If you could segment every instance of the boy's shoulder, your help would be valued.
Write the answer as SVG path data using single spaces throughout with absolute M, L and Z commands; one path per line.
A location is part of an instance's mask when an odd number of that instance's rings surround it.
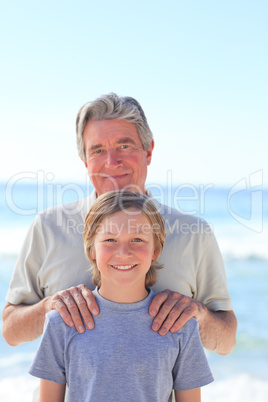
M 53 326 L 55 329 L 61 327 L 67 329 L 73 327 L 69 327 L 64 321 L 60 314 L 55 310 L 52 310 L 47 313 L 46 312 L 45 329 L 49 324 L 49 326 Z
M 199 331 L 199 325 L 198 321 L 194 318 L 190 318 L 190 320 L 186 322 L 182 328 L 178 331 L 173 333 L 169 332 L 170 336 L 172 336 L 174 340 L 174 341 L 178 342 L 182 345 L 187 343 L 189 339 L 193 336 L 199 338 L 200 338 Z
M 60 318 L 62 321 L 62 318 L 58 312 L 57 310 L 53 309 L 54 310 L 50 310 L 47 314 L 46 312 L 46 320 L 49 321 L 60 321 Z
M 69 339 L 76 333 L 78 333 L 75 326 L 71 327 L 68 326 L 60 315 L 56 310 L 50 310 L 46 315 L 46 316 L 43 335 L 47 337 L 47 335 L 50 339 L 51 337 L 63 340 L 64 339 Z
M 191 318 L 190 319 L 190 320 L 186 322 L 184 326 L 183 325 L 182 330 L 184 327 L 184 331 L 190 332 L 190 333 L 194 331 L 195 329 L 199 327 L 199 324 L 197 320 L 193 317 Z

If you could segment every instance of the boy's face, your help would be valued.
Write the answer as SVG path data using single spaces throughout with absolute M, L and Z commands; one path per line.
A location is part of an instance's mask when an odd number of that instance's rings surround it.
M 134 209 L 129 209 L 124 212 L 119 212 L 103 221 L 95 236 L 94 245 L 93 257 L 96 261 L 98 269 L 101 273 L 101 290 L 105 292 L 105 297 L 113 299 L 113 294 L 121 289 L 126 289 L 138 293 L 145 290 L 145 276 L 150 267 L 155 255 L 153 234 L 151 225 L 144 214 Z

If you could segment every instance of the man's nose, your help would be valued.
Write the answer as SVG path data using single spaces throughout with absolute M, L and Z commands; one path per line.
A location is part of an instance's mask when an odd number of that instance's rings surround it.
M 121 162 L 118 154 L 116 150 L 112 148 L 107 150 L 106 166 L 110 168 L 112 168 L 116 167 L 121 164 Z

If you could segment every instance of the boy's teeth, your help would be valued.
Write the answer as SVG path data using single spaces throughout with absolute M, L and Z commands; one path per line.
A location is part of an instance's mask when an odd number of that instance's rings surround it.
M 113 265 L 114 268 L 121 270 L 126 270 L 131 268 L 135 266 L 135 264 L 131 265 L 126 265 L 122 266 L 122 265 L 119 266 Z

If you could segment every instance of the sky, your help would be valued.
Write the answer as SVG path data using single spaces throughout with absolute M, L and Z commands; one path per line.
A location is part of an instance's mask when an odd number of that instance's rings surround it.
M 147 183 L 180 183 L 226 185 L 231 186 L 243 180 L 249 181 L 251 177 L 258 177 L 257 185 L 268 187 L 268 4 L 266 0 L 228 0 L 224 1 L 206 0 L 170 0 L 100 1 L 77 1 L 48 0 L 44 2 L 12 0 L 8 2 L 0 0 L 0 36 L 1 40 L 0 87 L 0 133 L 1 137 L 0 158 L 1 163 L 0 180 L 6 182 L 17 177 L 35 180 L 39 171 L 50 181 L 80 182 L 86 179 L 86 169 L 76 153 L 75 122 L 77 112 L 82 105 L 102 94 L 111 92 L 136 98 L 142 105 L 155 138 L 155 147 L 152 163 L 148 171 Z

